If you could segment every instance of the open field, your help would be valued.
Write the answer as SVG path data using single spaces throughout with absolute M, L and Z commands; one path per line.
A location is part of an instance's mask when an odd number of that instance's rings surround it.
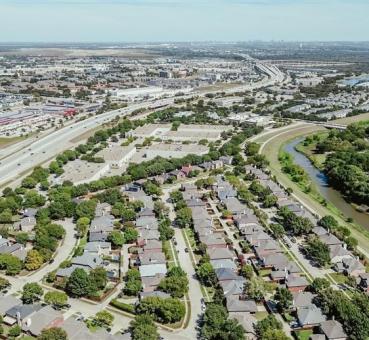
M 257 137 L 254 141 L 262 144 L 260 152 L 265 155 L 270 162 L 269 168 L 283 186 L 292 188 L 295 197 L 302 203 L 312 211 L 316 212 L 319 216 L 332 215 L 337 219 L 340 224 L 349 228 L 352 232 L 352 236 L 358 239 L 360 250 L 367 256 L 369 256 L 369 231 L 355 224 L 348 223 L 345 218 L 339 210 L 329 202 L 324 207 L 319 201 L 319 195 L 316 190 L 312 189 L 311 193 L 306 193 L 301 190 L 298 184 L 289 179 L 287 175 L 283 173 L 278 159 L 278 155 L 281 148 L 286 142 L 292 139 L 320 131 L 324 131 L 322 127 L 314 126 L 306 124 L 301 126 L 291 126 L 291 128 L 282 132 L 274 132 L 274 134 L 269 134 L 267 139 L 264 135 L 260 140 Z
M 34 56 L 57 57 L 93 57 L 112 56 L 132 58 L 153 58 L 159 56 L 152 51 L 141 48 L 134 49 L 132 48 L 116 48 L 116 47 L 96 49 L 92 48 L 77 48 L 73 49 L 63 48 L 46 48 L 16 48 L 1 52 L 0 51 L 0 55 L 23 56 Z
M 25 139 L 27 137 L 8 137 L 10 138 L 2 137 L 4 138 L 0 138 L 0 149 L 3 148 L 7 147 L 21 141 Z
M 335 120 L 330 121 L 335 124 L 349 125 L 349 124 L 361 121 L 369 120 L 369 112 L 367 113 L 366 113 L 355 116 L 350 117 L 342 118 Z

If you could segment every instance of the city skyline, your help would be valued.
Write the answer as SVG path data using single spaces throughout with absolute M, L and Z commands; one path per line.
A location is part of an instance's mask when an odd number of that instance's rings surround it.
M 110 0 L 106 1 L 96 0 L 80 0 L 76 1 L 66 0 L 0 0 L 0 42 L 126 42 L 203 41 L 248 41 L 252 40 L 277 41 L 366 41 L 369 30 L 369 24 L 366 19 L 366 15 L 369 11 L 369 3 L 362 0 L 354 0 L 349 3 L 339 0 L 316 1 L 312 0 L 260 0 L 199 0 Z

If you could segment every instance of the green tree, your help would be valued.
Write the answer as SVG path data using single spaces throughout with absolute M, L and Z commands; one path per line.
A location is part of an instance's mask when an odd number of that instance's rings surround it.
M 179 227 L 183 228 L 190 225 L 192 222 L 192 212 L 190 208 L 186 207 L 177 211 L 176 216 L 176 223 Z
M 293 298 L 292 294 L 287 288 L 281 287 L 283 288 L 277 288 L 274 298 L 277 302 L 277 307 L 280 312 L 284 312 L 290 308 L 292 304 Z
M 110 241 L 111 242 L 113 246 L 117 247 L 121 247 L 124 243 L 125 241 L 124 236 L 122 232 L 117 230 L 113 230 L 108 237 L 108 241 Z
M 161 280 L 158 288 L 165 292 L 169 293 L 173 297 L 180 298 L 184 296 L 188 292 L 189 286 L 189 282 L 186 273 L 179 267 L 172 267 L 168 272 L 165 278 Z
M 4 270 L 5 268 L 7 276 L 8 275 L 14 275 L 18 274 L 21 270 L 23 265 L 20 259 L 12 255 L 8 254 L 0 254 L 0 269 Z
M 348 249 L 351 250 L 355 250 L 358 245 L 358 240 L 356 238 L 349 236 L 351 237 L 347 237 L 344 241 L 346 244 Z
M 276 205 L 278 200 L 276 196 L 272 194 L 270 194 L 265 196 L 263 203 L 264 208 L 270 208 Z
M 16 325 L 11 328 L 10 328 L 8 332 L 8 336 L 12 338 L 16 338 L 21 334 L 22 330 L 20 326 L 18 325 Z
M 159 338 L 159 334 L 156 326 L 151 316 L 147 315 L 143 314 L 145 315 L 137 315 L 134 320 L 132 320 L 130 324 L 132 340 L 158 340 Z
M 17 233 L 15 237 L 17 242 L 24 245 L 26 244 L 29 238 L 28 233 L 24 232 L 20 232 L 18 233 Z
M 318 293 L 329 288 L 330 287 L 330 283 L 327 279 L 323 278 L 315 278 L 311 284 L 310 285 L 310 290 L 315 293 Z
M 107 311 L 103 310 L 97 313 L 96 314 L 93 320 L 96 325 L 107 328 L 111 326 L 114 320 L 114 316 L 110 313 Z
M 80 297 L 88 295 L 91 291 L 91 285 L 89 277 L 85 270 L 81 268 L 76 268 L 72 273 L 69 278 L 67 282 L 66 289 L 67 293 L 71 295 L 76 297 Z
M 261 338 L 261 340 L 290 340 L 290 338 L 285 334 L 283 330 L 279 329 L 268 329 L 263 335 Z
M 241 270 L 240 274 L 247 279 L 251 279 L 253 277 L 254 273 L 253 267 L 251 266 L 252 265 L 244 264 L 241 269 Z
M 45 294 L 44 299 L 46 303 L 52 305 L 57 308 L 60 308 L 66 305 L 68 300 L 67 294 L 63 292 L 55 291 L 50 291 Z
M 22 295 L 22 299 L 23 303 L 27 304 L 31 304 L 35 302 L 40 300 L 40 299 L 43 294 L 43 290 L 39 284 L 32 282 L 30 283 L 26 283 L 23 288 Z
M 275 237 L 279 239 L 283 237 L 286 233 L 284 228 L 281 224 L 273 223 L 274 224 L 270 224 L 270 228 L 273 233 Z
M 107 275 L 106 270 L 102 267 L 98 267 L 96 268 L 91 270 L 89 274 L 90 283 L 95 291 L 104 289 L 107 283 Z
M 132 243 L 136 241 L 139 235 L 137 230 L 136 229 L 131 227 L 128 227 L 124 229 L 124 237 L 125 243 L 129 243 L 128 244 Z
M 201 283 L 207 286 L 213 286 L 216 282 L 217 280 L 215 272 L 212 266 L 209 262 L 204 262 L 197 267 L 196 272 L 198 278 Z
M 318 221 L 318 223 L 319 225 L 325 228 L 330 230 L 334 229 L 338 227 L 338 223 L 336 219 L 332 216 L 331 215 L 327 215 L 323 217 Z
M 86 200 L 88 201 L 83 201 L 79 204 L 77 206 L 75 212 L 77 218 L 86 217 L 88 217 L 90 220 L 94 218 L 95 214 L 95 211 L 97 203 L 96 200 Z
M 264 336 L 271 330 L 282 330 L 282 323 L 276 319 L 276 318 L 273 314 L 269 314 L 267 317 L 260 321 L 258 321 L 255 327 L 256 332 L 258 336 L 258 338 L 263 339 Z
M 266 291 L 265 281 L 261 278 L 255 276 L 253 277 L 245 283 L 245 294 L 246 294 L 248 298 L 253 299 L 257 301 L 262 301 L 264 298 Z
M 8 223 L 12 223 L 12 219 L 13 217 L 12 213 L 10 209 L 6 209 L 0 213 L 0 223 L 4 223 L 2 224 Z
M 38 340 L 67 340 L 67 333 L 61 328 L 55 327 L 51 327 L 53 328 L 44 329 L 38 337 Z
M 136 308 L 137 314 L 148 314 L 152 316 L 156 321 L 164 323 L 172 323 L 180 321 L 184 317 L 185 313 L 185 307 L 180 300 L 175 298 L 171 298 L 163 299 L 159 297 L 146 297 L 140 301 Z
M 90 219 L 87 217 L 81 217 L 77 220 L 76 227 L 77 231 L 79 236 L 82 237 L 87 233 L 88 228 L 90 224 Z
M 329 249 L 328 245 L 327 245 L 321 241 L 316 237 L 313 237 L 308 240 L 306 249 L 307 253 L 311 256 L 311 258 L 315 260 L 319 266 L 324 266 L 330 263 L 330 256 Z

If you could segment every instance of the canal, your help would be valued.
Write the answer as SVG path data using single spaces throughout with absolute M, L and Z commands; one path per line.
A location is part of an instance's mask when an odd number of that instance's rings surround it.
M 294 159 L 294 163 L 300 165 L 306 172 L 310 177 L 322 196 L 328 201 L 338 208 L 346 217 L 350 217 L 358 224 L 369 230 L 369 215 L 360 212 L 355 209 L 351 204 L 347 203 L 340 193 L 336 190 L 332 188 L 328 185 L 328 180 L 326 175 L 322 171 L 318 170 L 306 156 L 295 149 L 295 146 L 305 139 L 302 137 L 300 137 L 291 141 L 285 145 L 284 150 L 285 151 L 292 155 Z

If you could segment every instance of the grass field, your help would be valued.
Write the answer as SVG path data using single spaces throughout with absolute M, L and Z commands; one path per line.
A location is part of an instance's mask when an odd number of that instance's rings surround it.
M 369 231 L 355 224 L 348 223 L 345 218 L 339 210 L 328 201 L 325 207 L 321 204 L 322 200 L 321 198 L 314 189 L 309 193 L 303 192 L 299 186 L 288 178 L 288 176 L 282 172 L 281 166 L 278 159 L 279 152 L 283 144 L 290 140 L 301 136 L 305 136 L 320 131 L 325 131 L 322 127 L 307 125 L 299 127 L 290 127 L 292 128 L 281 132 L 275 131 L 274 134 L 269 134 L 267 138 L 263 135 L 260 139 L 256 138 L 255 141 L 263 144 L 261 153 L 265 155 L 270 162 L 269 168 L 283 186 L 287 188 L 292 188 L 294 194 L 302 203 L 321 216 L 330 215 L 334 216 L 340 224 L 347 227 L 351 230 L 352 234 L 359 242 L 359 247 L 367 254 L 369 254 Z
M 349 125 L 349 124 L 361 121 L 369 120 L 369 112 L 367 113 L 366 113 L 355 116 L 350 117 L 342 118 L 335 120 L 331 121 L 331 123 L 336 124 Z
M 11 145 L 21 141 L 27 138 L 25 137 L 11 137 L 7 138 L 5 137 L 1 137 L 0 140 L 0 149 Z

